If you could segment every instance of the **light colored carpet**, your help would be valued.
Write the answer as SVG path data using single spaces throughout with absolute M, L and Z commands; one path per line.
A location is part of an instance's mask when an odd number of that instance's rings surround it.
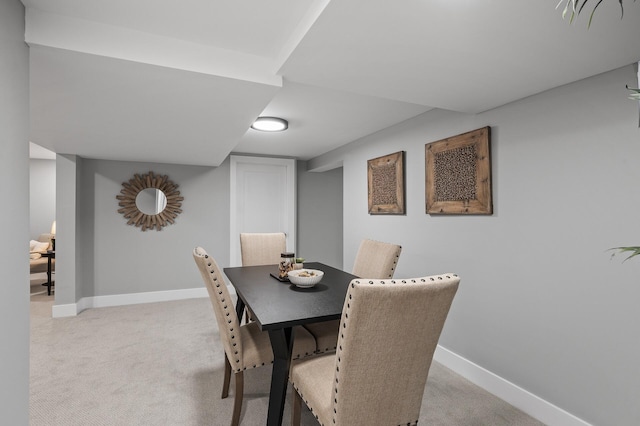
M 228 425 L 231 417 L 234 389 L 232 384 L 229 398 L 222 400 L 220 395 L 223 372 L 223 354 L 212 309 L 208 299 L 197 299 L 86 310 L 76 317 L 51 319 L 53 298 L 32 285 L 31 320 L 30 425 L 86 426 L 91 425 Z M 432 366 L 423 401 L 419 425 L 513 425 L 532 426 L 541 424 L 503 401 L 477 387 L 434 361 Z M 245 397 L 241 425 L 264 425 L 266 420 L 271 367 L 245 371 Z M 304 409 L 302 419 L 303 426 L 318 425 L 309 411 Z M 287 400 L 283 424 L 290 424 L 290 407 Z

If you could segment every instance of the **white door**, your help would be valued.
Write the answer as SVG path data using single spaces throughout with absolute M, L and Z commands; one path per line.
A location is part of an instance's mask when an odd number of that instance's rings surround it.
M 296 164 L 294 159 L 269 158 L 264 157 L 230 156 L 230 205 L 230 266 L 240 266 L 242 262 L 238 235 L 242 232 L 285 232 L 287 241 L 287 250 L 295 253 L 296 205 Z

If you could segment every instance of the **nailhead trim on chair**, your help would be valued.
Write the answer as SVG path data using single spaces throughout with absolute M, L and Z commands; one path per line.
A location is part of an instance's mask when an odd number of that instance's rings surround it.
M 392 278 L 394 274 L 395 269 L 398 261 L 399 256 L 397 254 L 395 258 L 395 259 L 391 268 L 391 270 L 387 278 Z
M 340 363 L 341 361 L 340 354 L 342 350 L 342 345 L 337 345 L 336 352 L 337 363 L 336 364 L 336 374 L 335 378 L 336 382 L 336 386 L 334 386 L 334 390 L 335 394 L 333 410 L 333 416 L 332 420 L 333 424 L 336 424 L 336 417 L 337 411 L 336 407 L 338 402 L 338 389 L 337 384 L 339 383 Z M 347 322 L 351 304 L 347 301 L 347 307 L 344 313 L 344 319 L 342 322 L 343 328 L 343 332 L 347 327 Z M 351 288 L 355 288 L 354 282 L 360 284 L 360 280 L 355 280 L 351 282 Z M 349 300 L 353 299 L 352 293 L 349 293 Z M 341 332 L 341 339 L 344 339 L 344 334 L 345 333 Z M 369 284 L 373 284 L 373 281 L 369 281 Z
M 311 413 L 315 416 L 316 420 L 320 421 L 319 420 L 318 415 L 314 412 L 313 408 L 309 405 L 309 401 L 308 400 L 304 398 L 304 396 L 299 389 L 299 388 L 294 385 L 293 386 L 294 390 L 298 393 L 301 399 L 303 399 L 303 400 L 309 409 Z M 321 426 L 323 426 L 325 425 L 321 423 Z
M 333 409 L 333 423 L 336 424 L 336 420 L 338 397 L 337 398 L 338 390 L 337 384 L 339 383 L 340 366 L 341 358 L 340 353 L 342 350 L 342 345 L 337 345 L 336 352 L 336 357 L 337 361 L 336 366 L 336 374 L 335 378 L 336 384 L 334 388 L 335 395 Z M 344 311 L 343 329 L 339 337 L 344 340 L 344 332 L 347 328 L 347 322 L 351 305 L 350 301 L 353 299 L 353 295 L 349 292 L 345 313 Z M 355 280 L 351 282 L 351 288 L 355 288 L 355 284 L 361 284 L 360 280 Z M 406 426 L 415 426 L 419 423 L 417 419 L 416 421 L 407 423 Z M 452 275 L 457 278 L 458 274 L 452 274 L 450 275 L 443 275 L 447 278 L 451 278 Z M 313 409 L 309 405 L 308 401 L 305 399 L 304 401 L 313 413 Z M 390 284 L 398 284 L 397 280 L 391 280 Z M 303 396 L 298 390 L 294 385 L 294 387 L 303 399 L 305 398 Z M 414 278 L 409 281 L 414 284 L 417 282 Z M 426 283 L 427 281 L 421 277 L 420 282 Z M 407 284 L 407 280 L 402 280 L 399 283 Z M 443 276 L 437 276 L 437 280 L 442 280 Z M 379 284 L 385 284 L 385 280 L 380 280 Z M 372 280 L 367 282 L 372 285 L 372 284 L 376 283 Z M 435 277 L 430 277 L 430 281 L 435 281 Z M 316 419 L 319 419 L 316 414 Z
M 224 316 L 228 317 L 227 323 L 232 325 L 233 321 L 229 318 L 231 315 L 228 304 L 225 303 L 226 301 L 224 297 L 220 297 L 220 301 L 224 303 L 223 307 L 226 312 Z M 304 356 L 300 353 L 293 355 L 292 359 L 300 359 L 300 358 L 312 355 L 312 354 L 305 352 Z M 233 371 L 237 373 L 243 371 L 247 369 L 247 367 L 241 367 L 237 366 Z M 220 283 L 218 282 L 218 278 L 214 275 L 213 279 L 216 288 L 220 288 Z M 232 326 L 228 328 L 231 333 L 234 333 L 234 328 Z M 219 290 L 218 292 L 217 292 L 219 296 L 223 295 L 223 292 Z M 240 363 L 240 359 L 235 359 L 235 363 L 238 364 Z M 215 274 L 215 270 L 209 270 L 210 274 Z M 231 339 L 235 340 L 235 334 L 231 334 Z M 233 355 L 238 355 L 239 353 L 236 349 Z M 211 267 L 212 263 L 208 261 L 207 266 Z M 234 341 L 232 344 L 233 347 L 237 347 L 237 345 Z M 253 365 L 252 368 L 257 368 L 259 365 Z M 203 257 L 209 258 L 208 254 Z M 260 365 L 264 366 L 265 362 Z M 272 360 L 269 364 L 273 364 Z
M 394 274 L 395 269 L 399 258 L 399 253 L 397 253 L 394 260 L 393 265 L 391 268 L 391 270 L 387 278 L 392 278 Z M 399 247 L 399 252 L 400 252 L 402 248 L 401 246 L 397 246 Z
M 294 385 L 295 386 L 293 386 L 295 390 L 300 396 L 304 401 L 306 405 L 307 403 L 308 405 L 308 400 L 304 399 L 304 395 L 300 392 L 299 388 Z M 313 414 L 313 408 L 309 407 L 310 410 Z
M 371 240 L 364 240 L 361 245 L 356 256 L 356 262 L 353 271 L 359 271 L 358 275 L 362 278 L 366 278 L 374 280 L 380 279 L 392 279 L 398 264 L 402 250 L 402 246 L 394 244 Z M 381 263 L 378 268 L 373 268 L 375 272 L 369 268 L 365 268 L 358 263 L 358 259 L 363 249 L 369 251 L 371 247 L 364 248 L 365 241 L 382 244 L 384 247 L 385 253 L 384 268 Z M 315 352 L 317 354 L 335 351 L 337 345 L 328 346 L 324 343 L 330 344 L 336 341 L 330 338 L 330 335 L 338 333 L 333 323 L 325 328 L 319 328 L 317 332 L 320 338 L 319 340 L 324 346 L 319 346 Z M 373 285 L 374 281 L 369 282 Z M 370 272 L 365 272 L 366 269 Z
M 223 308 L 226 313 L 226 317 L 230 317 L 230 313 L 224 297 L 220 297 L 220 302 L 224 303 Z M 214 274 L 213 280 L 216 288 L 220 288 L 220 283 L 218 282 L 218 278 L 215 274 L 215 270 L 209 270 L 210 274 Z M 234 370 L 236 373 L 244 370 L 247 368 L 240 368 L 238 365 Z M 218 296 L 222 296 L 223 292 L 220 290 L 217 292 Z M 236 358 L 234 363 L 238 364 L 240 363 L 240 359 Z M 234 322 L 229 318 L 227 321 L 228 324 L 232 324 Z M 212 262 L 208 262 L 206 266 L 210 267 L 212 266 Z M 229 329 L 232 334 L 234 330 L 234 329 L 232 326 Z M 233 355 L 238 355 L 239 351 L 235 350 Z M 233 347 L 237 347 L 236 342 L 232 343 Z M 231 339 L 235 339 L 235 335 L 231 334 Z M 207 260 L 209 258 L 208 254 L 204 256 Z

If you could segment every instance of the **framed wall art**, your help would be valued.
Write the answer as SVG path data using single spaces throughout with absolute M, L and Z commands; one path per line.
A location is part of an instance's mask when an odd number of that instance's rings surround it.
M 476 130 L 430 143 L 425 145 L 425 176 L 426 214 L 484 214 L 489 215 L 493 213 L 491 186 L 490 135 L 490 127 L 487 126 Z
M 405 214 L 405 196 L 404 173 L 404 151 L 400 151 L 395 153 L 369 160 L 367 166 L 368 188 L 368 213 L 374 215 L 400 215 Z

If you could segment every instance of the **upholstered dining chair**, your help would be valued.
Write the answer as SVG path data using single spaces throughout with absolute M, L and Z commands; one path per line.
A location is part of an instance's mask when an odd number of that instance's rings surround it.
M 286 235 L 281 232 L 277 233 L 240 233 L 240 246 L 241 250 L 242 266 L 253 266 L 279 264 L 281 258 L 281 254 L 286 251 Z M 250 317 L 248 311 L 245 311 L 245 322 L 250 322 Z
M 305 402 L 321 425 L 330 426 L 389 425 L 416 425 L 419 417 L 424 390 L 433 355 L 460 280 L 454 273 L 403 280 L 381 280 L 355 279 L 350 283 L 342 313 L 336 353 L 327 353 L 293 362 L 289 379 L 294 389 L 292 409 L 292 426 L 300 425 L 301 401 Z
M 242 374 L 245 370 L 271 364 L 273 360 L 273 354 L 268 333 L 261 331 L 255 322 L 244 325 L 240 325 L 231 296 L 224 278 L 215 260 L 201 247 L 196 247 L 193 251 L 193 256 L 206 286 L 217 322 L 219 334 L 223 344 L 225 355 L 225 371 L 221 399 L 228 396 L 231 375 L 233 371 L 235 379 L 235 396 L 231 426 L 238 426 L 242 407 L 244 378 Z M 292 355 L 292 359 L 296 359 L 313 354 L 316 349 L 315 340 L 311 334 L 301 327 L 295 327 L 293 332 L 295 336 Z
M 242 266 L 251 266 L 277 264 L 280 262 L 281 253 L 286 252 L 286 238 L 285 233 L 240 233 L 240 243 L 242 262 Z
M 402 248 L 400 245 L 372 240 L 370 239 L 364 239 L 360 245 L 354 263 L 352 274 L 362 278 L 383 279 L 389 279 L 393 277 Z M 317 343 L 318 352 L 335 351 L 338 333 L 339 320 L 330 321 L 310 324 L 304 326 L 314 335 Z
M 399 245 L 367 239 L 364 239 L 361 243 L 355 258 L 352 274 L 364 278 L 385 279 L 393 277 L 398 260 L 401 253 L 402 247 Z

